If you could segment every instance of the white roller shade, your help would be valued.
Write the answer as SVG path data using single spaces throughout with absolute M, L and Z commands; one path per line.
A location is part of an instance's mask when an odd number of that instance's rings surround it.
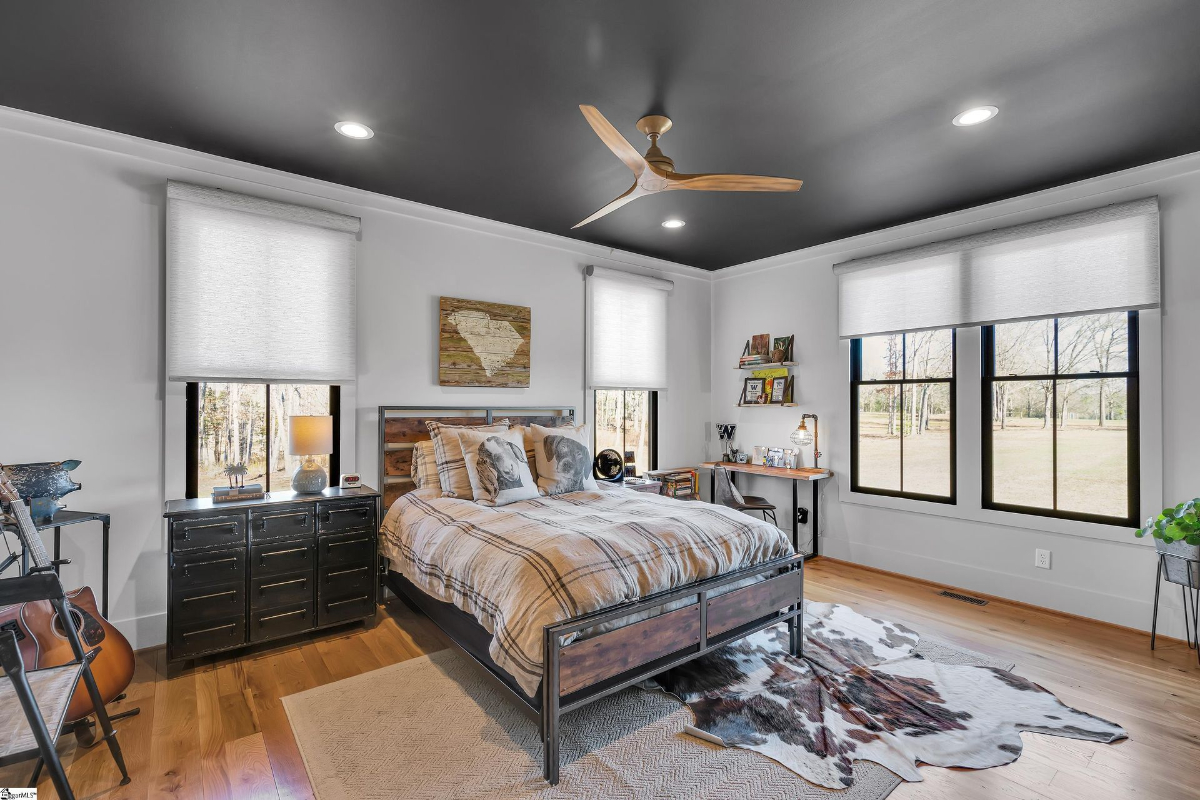
M 636 389 L 661 390 L 667 387 L 667 310 L 668 292 L 674 287 L 671 281 L 590 266 L 586 268 L 588 305 L 588 381 L 590 389 Z
M 1158 307 L 1160 300 L 1159 273 L 1159 219 L 1157 197 L 1153 197 L 1024 225 L 1015 226 L 834 265 L 839 285 L 839 335 L 844 338 L 929 329 L 993 324 L 1007 321 Z
M 171 181 L 167 188 L 167 376 L 171 381 L 216 381 L 342 384 L 354 381 L 356 371 L 356 316 L 355 261 L 359 218 Z

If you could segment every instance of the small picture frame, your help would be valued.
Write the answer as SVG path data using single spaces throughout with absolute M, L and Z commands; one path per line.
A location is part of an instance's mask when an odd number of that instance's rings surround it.
M 775 337 L 772 343 L 771 350 L 771 360 L 775 363 L 793 362 L 794 358 L 794 335 L 790 335 L 783 337 Z
M 774 404 L 783 404 L 788 383 L 787 379 L 781 378 L 776 378 L 771 382 L 770 402 Z
M 744 451 L 739 451 L 736 455 L 736 463 L 743 464 L 747 464 L 749 460 L 749 454 Z
M 784 467 L 783 456 L 783 450 L 780 448 L 767 448 L 765 465 L 772 467 Z
M 765 388 L 765 378 L 758 378 L 749 377 L 744 379 L 742 402 L 743 405 L 756 404 L 763 402 Z
M 795 469 L 797 465 L 797 450 L 786 448 L 783 451 L 783 467 L 790 469 Z

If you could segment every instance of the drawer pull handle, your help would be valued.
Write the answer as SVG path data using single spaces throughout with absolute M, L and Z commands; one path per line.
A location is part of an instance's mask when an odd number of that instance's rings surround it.
M 184 566 L 183 571 L 183 576 L 188 577 L 190 568 L 218 565 L 225 563 L 232 563 L 236 564 L 239 560 L 238 556 L 195 563 L 190 563 Z
M 331 549 L 335 547 L 358 544 L 369 542 L 369 539 L 363 539 L 358 539 L 335 542 L 327 542 L 327 549 Z
M 278 619 L 296 615 L 298 614 L 304 617 L 307 613 L 307 609 L 300 609 L 292 611 L 278 614 L 270 616 L 259 618 L 260 627 L 264 623 Z
M 215 632 L 235 627 L 236 623 L 229 623 L 227 624 L 202 630 L 183 633 L 183 638 L 186 639 L 192 636 Z
M 361 572 L 370 568 L 364 566 L 362 567 L 341 570 L 327 573 L 326 577 L 329 579 L 334 577 L 351 573 Z
M 364 596 L 357 597 L 344 600 L 327 603 L 326 606 L 327 610 L 330 610 L 337 606 L 346 605 L 344 604 L 361 602 L 369 599 L 369 596 L 364 595 Z
M 230 535 L 237 535 L 238 531 L 238 525 L 235 520 L 230 522 L 221 522 L 190 526 L 184 526 L 182 535 L 179 537 L 184 540 L 188 540 L 190 532 L 204 529 L 223 528 L 229 528 Z
M 306 547 L 301 547 L 260 553 L 260 566 L 265 566 L 265 558 L 268 556 L 276 556 L 290 554 L 300 552 L 304 553 L 304 558 L 307 558 L 308 548 Z
M 260 594 L 265 593 L 266 590 L 291 585 L 298 583 L 307 584 L 307 577 L 301 578 L 267 584 L 260 586 Z
M 306 524 L 309 511 L 304 512 L 294 512 L 266 515 L 259 518 L 258 521 L 260 529 L 265 529 L 268 521 L 271 520 L 295 517 L 300 517 L 299 525 Z
M 205 600 L 227 596 L 236 596 L 238 590 L 234 589 L 225 591 L 192 597 L 185 598 L 181 601 L 185 604 L 189 602 Z

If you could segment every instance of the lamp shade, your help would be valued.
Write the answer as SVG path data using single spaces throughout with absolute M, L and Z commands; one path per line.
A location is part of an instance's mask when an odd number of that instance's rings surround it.
M 333 416 L 298 416 L 290 416 L 288 421 L 289 435 L 289 455 L 321 455 L 333 453 Z

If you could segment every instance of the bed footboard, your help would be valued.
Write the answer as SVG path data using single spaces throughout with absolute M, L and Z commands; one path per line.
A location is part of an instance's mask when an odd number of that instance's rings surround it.
M 544 753 L 544 775 L 550 784 L 559 782 L 559 720 L 561 715 L 705 654 L 732 641 L 784 621 L 789 628 L 789 651 L 794 655 L 802 655 L 803 555 L 793 555 L 665 592 L 616 608 L 572 619 L 544 628 L 544 673 L 540 714 Z M 690 605 L 564 645 L 563 638 L 600 624 L 690 599 Z M 751 584 L 713 596 L 715 592 L 733 583 L 760 576 L 770 576 Z

